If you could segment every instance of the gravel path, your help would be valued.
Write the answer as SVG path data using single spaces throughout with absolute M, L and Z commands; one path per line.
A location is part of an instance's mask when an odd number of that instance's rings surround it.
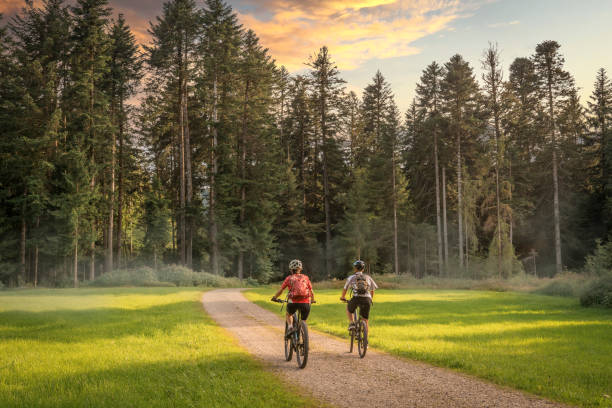
M 310 351 L 307 368 L 299 370 L 294 358 L 289 362 L 284 362 L 283 341 L 284 321 L 274 314 L 248 301 L 238 289 L 222 289 L 206 292 L 202 299 L 205 310 L 223 327 L 230 331 L 245 348 L 291 384 L 299 384 L 318 399 L 339 407 L 355 408 L 394 407 L 557 407 L 564 406 L 514 390 L 500 387 L 466 375 L 421 363 L 398 359 L 387 354 L 369 349 L 365 359 L 360 359 L 356 352 L 348 354 L 348 342 L 310 330 Z M 350 390 L 360 384 L 361 391 L 357 399 L 347 399 Z

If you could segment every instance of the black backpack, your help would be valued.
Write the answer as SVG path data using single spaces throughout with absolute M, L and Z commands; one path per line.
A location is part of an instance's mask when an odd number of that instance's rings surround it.
M 357 274 L 356 277 L 355 288 L 355 292 L 359 295 L 364 295 L 368 293 L 369 287 L 369 282 L 366 275 L 362 274 Z

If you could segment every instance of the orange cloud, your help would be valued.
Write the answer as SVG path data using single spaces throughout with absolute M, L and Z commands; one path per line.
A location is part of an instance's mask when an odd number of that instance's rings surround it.
M 238 11 L 239 18 L 245 27 L 253 29 L 261 39 L 262 44 L 270 49 L 271 55 L 290 70 L 302 68 L 309 55 L 313 54 L 323 45 L 327 45 L 339 67 L 343 69 L 354 69 L 367 60 L 375 58 L 388 58 L 412 55 L 421 51 L 412 44 L 417 40 L 431 34 L 450 28 L 451 23 L 482 4 L 493 0 L 361 0 L 354 1 L 328 0 L 293 1 L 289 0 L 267 0 L 261 1 L 247 0 L 245 4 L 251 4 L 255 9 L 251 11 Z

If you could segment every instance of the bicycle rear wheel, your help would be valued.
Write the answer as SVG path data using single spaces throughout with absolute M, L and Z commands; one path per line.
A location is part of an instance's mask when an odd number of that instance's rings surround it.
M 357 312 L 353 313 L 353 319 L 354 325 L 355 325 L 353 329 L 349 330 L 350 334 L 350 348 L 349 353 L 352 353 L 354 346 L 355 336 L 356 332 L 357 318 Z
M 285 357 L 286 361 L 290 361 L 292 358 L 293 353 L 292 338 L 287 338 L 288 325 L 289 324 L 285 323 L 285 334 L 284 343 Z
M 368 345 L 368 329 L 365 323 L 360 320 L 358 326 L 359 333 L 358 334 L 358 348 L 360 359 L 365 357 Z
M 306 322 L 300 321 L 298 332 L 298 340 L 296 344 L 296 358 L 299 368 L 301 369 L 305 368 L 308 359 L 309 345 L 308 330 Z

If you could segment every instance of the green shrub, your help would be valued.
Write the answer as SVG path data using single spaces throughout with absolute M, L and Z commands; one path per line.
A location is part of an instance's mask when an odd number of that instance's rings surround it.
M 580 298 L 581 305 L 586 307 L 591 306 L 603 306 L 608 308 L 612 308 L 612 275 L 603 277 L 592 282 L 587 287 L 585 291 Z
M 230 278 L 212 274 L 205 272 L 194 272 L 194 285 L 198 286 L 215 287 L 223 288 L 234 287 L 238 287 L 245 286 L 241 284 L 239 279 L 234 277 Z M 253 286 L 251 283 L 250 285 L 247 279 L 246 286 Z
M 122 286 L 173 286 L 175 285 L 159 281 L 154 270 L 148 267 L 140 267 L 138 268 L 117 270 L 107 273 L 101 275 L 93 281 L 88 283 L 89 286 L 99 286 L 103 287 Z
M 572 297 L 576 295 L 575 288 L 569 282 L 565 281 L 553 281 L 545 286 L 535 291 L 535 293 L 552 296 Z
M 233 277 L 229 278 L 212 274 L 205 272 L 195 272 L 186 267 L 175 265 L 161 265 L 157 271 L 149 267 L 143 266 L 137 268 L 117 270 L 101 275 L 93 281 L 85 283 L 84 285 L 105 287 L 122 286 L 172 287 L 177 286 L 190 287 L 195 286 L 216 287 L 229 288 L 227 287 L 258 286 L 256 280 L 248 279 L 242 285 L 239 279 Z
M 608 241 L 607 243 L 602 245 L 601 240 L 597 240 L 597 245 L 593 254 L 591 254 L 586 257 L 585 270 L 590 273 L 599 276 L 612 276 L 612 240 Z
M 160 267 L 157 272 L 157 277 L 159 281 L 172 283 L 177 286 L 194 286 L 194 272 L 190 269 L 186 267 L 177 265 L 166 265 Z

